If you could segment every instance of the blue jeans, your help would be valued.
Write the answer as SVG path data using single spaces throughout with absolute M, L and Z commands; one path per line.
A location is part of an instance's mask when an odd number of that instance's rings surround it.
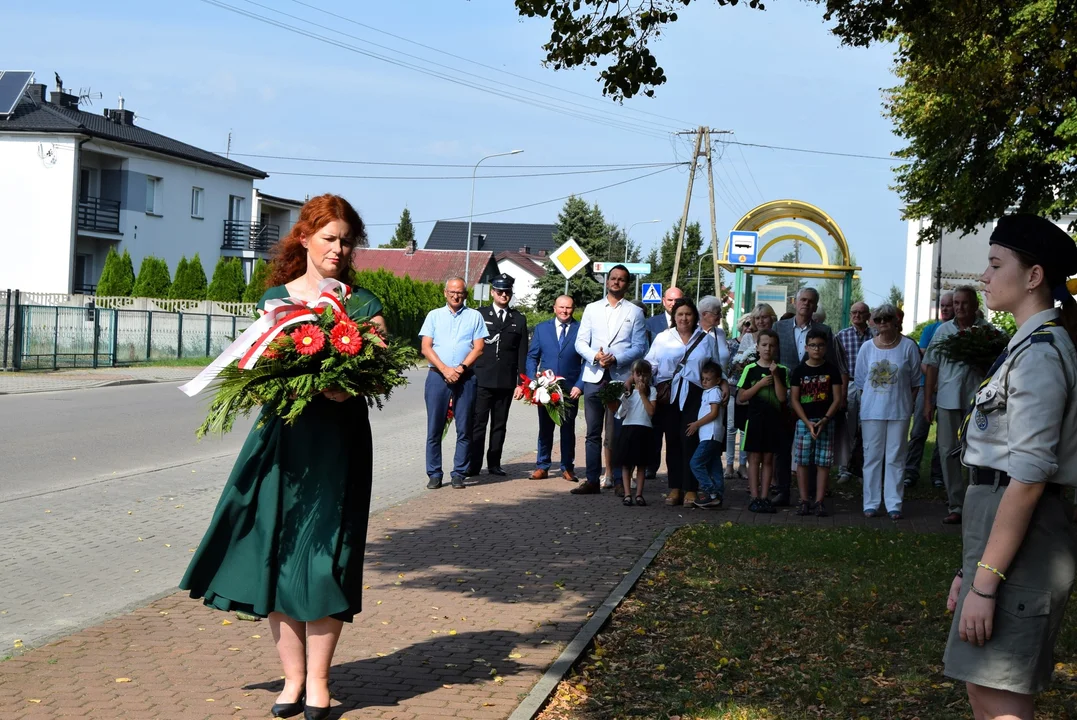
M 576 438 L 575 425 L 579 407 L 579 399 L 575 400 L 566 399 L 562 407 L 561 418 L 562 422 L 558 429 L 545 408 L 538 407 L 539 428 L 536 465 L 537 469 L 550 470 L 554 432 L 557 428 L 560 438 L 560 467 L 562 471 L 574 472 L 574 462 Z
M 424 396 L 427 413 L 426 469 L 428 478 L 443 479 L 442 458 L 442 439 L 450 397 L 453 402 L 454 419 L 456 430 L 456 445 L 452 475 L 463 477 L 468 473 L 470 462 L 473 413 L 477 389 L 477 381 L 473 373 L 469 371 L 465 378 L 450 386 L 437 371 L 430 370 L 425 383 Z
M 724 495 L 724 477 L 722 461 L 722 443 L 714 440 L 704 440 L 699 443 L 690 461 L 690 467 L 698 483 L 700 490 L 709 495 Z

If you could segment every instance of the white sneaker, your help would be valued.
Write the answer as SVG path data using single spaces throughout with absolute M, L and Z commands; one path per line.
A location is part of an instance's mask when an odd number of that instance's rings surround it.
M 603 476 L 601 482 L 600 487 L 603 489 L 613 489 L 614 485 L 612 477 L 607 476 Z

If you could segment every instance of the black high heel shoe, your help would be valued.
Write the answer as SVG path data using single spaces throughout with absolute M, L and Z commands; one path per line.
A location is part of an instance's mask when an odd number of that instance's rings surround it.
M 330 715 L 330 707 L 316 707 L 308 705 L 304 707 L 304 720 L 326 720 Z
M 305 707 L 305 693 L 301 693 L 297 701 L 290 703 L 282 703 L 274 704 L 271 708 L 271 714 L 277 718 L 289 718 L 303 714 Z

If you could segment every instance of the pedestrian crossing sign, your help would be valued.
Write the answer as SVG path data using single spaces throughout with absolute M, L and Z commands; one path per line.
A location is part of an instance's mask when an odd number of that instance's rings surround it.
M 576 241 L 571 238 L 554 251 L 550 256 L 551 261 L 566 278 L 570 278 L 589 263 L 590 259 Z
M 643 291 L 642 298 L 642 302 L 648 304 L 656 304 L 662 301 L 662 283 L 644 283 L 642 287 Z

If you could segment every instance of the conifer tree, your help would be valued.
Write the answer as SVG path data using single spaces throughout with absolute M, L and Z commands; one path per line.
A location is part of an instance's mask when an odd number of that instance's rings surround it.
M 240 262 L 234 258 L 230 258 L 222 256 L 218 261 L 211 281 L 207 291 L 207 299 L 219 302 L 241 302 L 247 284 L 245 280 Z
M 415 232 L 409 209 L 405 207 L 401 214 L 400 219 L 394 233 L 388 244 L 381 247 L 402 249 L 407 247 L 408 244 L 415 241 Z
M 139 273 L 131 294 L 136 297 L 167 298 L 171 285 L 171 280 L 167 264 L 164 260 L 153 256 L 146 256 L 141 263 Z
M 253 267 L 250 281 L 247 285 L 243 297 L 243 302 L 252 303 L 257 303 L 266 290 L 266 282 L 268 278 L 269 266 L 264 260 L 258 259 Z

